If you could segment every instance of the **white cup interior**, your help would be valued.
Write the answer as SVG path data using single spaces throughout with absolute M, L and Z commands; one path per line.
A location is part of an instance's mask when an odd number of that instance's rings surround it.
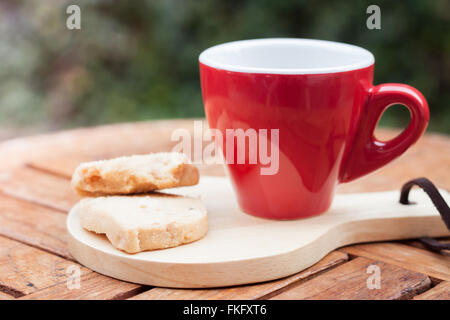
M 253 73 L 282 74 L 312 74 L 341 72 L 359 69 L 367 67 L 374 63 L 374 57 L 368 50 L 352 45 L 329 41 L 307 39 L 285 38 L 276 38 L 272 39 L 260 39 L 231 42 L 211 47 L 200 54 L 199 61 L 203 64 L 219 69 L 238 72 Z

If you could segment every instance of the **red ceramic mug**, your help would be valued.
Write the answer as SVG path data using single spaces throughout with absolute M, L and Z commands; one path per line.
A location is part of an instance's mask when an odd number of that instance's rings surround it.
M 221 131 L 225 140 L 235 138 L 226 134 L 227 129 L 278 130 L 277 150 L 278 154 L 278 169 L 275 174 L 261 175 L 261 169 L 264 165 L 259 160 L 255 163 L 228 163 L 227 167 L 242 210 L 255 216 L 277 219 L 294 219 L 312 216 L 325 212 L 330 206 L 337 184 L 353 180 L 379 168 L 400 155 L 420 138 L 425 130 L 429 119 L 429 112 L 426 100 L 420 92 L 410 86 L 398 84 L 373 85 L 374 57 L 369 51 L 356 46 L 334 42 L 317 40 L 280 38 L 237 41 L 212 47 L 202 52 L 199 58 L 201 83 L 205 111 L 210 127 Z M 411 120 L 407 128 L 397 137 L 388 141 L 379 141 L 374 136 L 374 130 L 384 110 L 394 104 L 402 104 L 410 110 Z M 247 144 L 244 150 L 233 150 L 249 152 Z

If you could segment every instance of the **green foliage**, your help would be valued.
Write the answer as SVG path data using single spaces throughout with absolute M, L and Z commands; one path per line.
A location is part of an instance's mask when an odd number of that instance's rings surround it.
M 381 30 L 368 30 L 366 26 L 366 8 L 374 1 L 316 1 L 297 0 L 289 1 L 257 0 L 224 1 L 196 0 L 111 1 L 76 1 L 81 8 L 82 30 L 67 30 L 65 9 L 74 1 L 10 1 L 0 3 L 0 56 L 2 63 L 0 70 L 0 123 L 15 123 L 26 126 L 41 125 L 56 128 L 161 118 L 203 116 L 197 61 L 199 53 L 209 46 L 233 40 L 270 37 L 290 37 L 313 38 L 346 42 L 364 47 L 373 52 L 376 58 L 375 83 L 400 82 L 409 84 L 420 90 L 428 100 L 431 111 L 430 129 L 450 133 L 450 1 L 444 0 L 375 1 L 381 8 Z M 404 113 L 390 112 L 383 120 L 384 124 L 396 126 L 405 124 Z

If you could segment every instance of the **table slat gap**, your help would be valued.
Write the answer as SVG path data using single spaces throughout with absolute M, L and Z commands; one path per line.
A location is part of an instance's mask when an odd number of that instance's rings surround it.
M 74 261 L 72 262 L 78 263 L 68 252 L 66 253 L 56 251 L 43 246 L 40 246 L 36 244 L 29 242 L 25 241 L 21 239 L 9 236 L 7 234 L 0 232 L 0 236 L 6 239 L 17 242 L 30 247 L 40 250 L 59 257 L 69 261 Z
M 69 180 L 65 179 L 23 166 L 11 171 L 0 171 L 0 193 L 19 199 L 63 212 L 67 213 L 71 208 L 80 198 L 71 188 Z
M 56 177 L 61 178 L 65 180 L 71 180 L 71 176 L 55 171 L 54 172 L 51 168 L 47 168 L 39 166 L 38 166 L 31 162 L 26 162 L 25 165 L 25 167 L 41 172 L 45 174 L 51 175 Z
M 21 201 L 35 205 L 40 206 L 44 208 L 53 210 L 58 213 L 67 215 L 68 211 L 60 207 L 56 206 L 49 205 L 45 203 L 37 201 L 34 200 L 26 197 L 18 196 L 14 194 L 7 192 L 4 191 L 0 189 L 0 195 L 11 198 L 16 200 Z
M 444 281 L 426 291 L 414 297 L 414 300 L 450 300 L 450 281 Z
M 5 300 L 12 300 L 16 299 L 15 297 L 9 294 L 5 293 L 4 292 L 0 290 L 0 301 Z
M 2 195 L 0 195 L 0 235 L 16 241 L 62 257 L 69 260 L 73 259 L 67 249 L 67 245 L 66 240 L 67 234 L 65 226 L 66 216 L 55 210 L 46 208 L 39 205 Z
M 0 294 L 2 293 L 6 295 L 8 295 L 14 298 L 19 298 L 24 296 L 27 295 L 23 292 L 7 285 L 3 283 L 0 280 Z M 0 295 L 0 299 L 1 301 L 1 297 Z
M 142 293 L 150 290 L 155 287 L 143 285 L 136 287 L 136 288 L 126 292 L 120 293 L 110 299 L 111 300 L 126 300 L 136 296 Z

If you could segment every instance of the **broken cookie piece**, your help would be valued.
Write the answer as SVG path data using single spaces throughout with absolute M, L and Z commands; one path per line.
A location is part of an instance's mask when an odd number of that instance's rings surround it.
M 127 157 L 122 157 L 109 160 L 105 160 L 82 163 L 76 169 L 72 177 L 72 186 L 76 192 L 82 196 L 96 196 L 116 194 L 124 194 L 141 193 L 168 188 L 194 185 L 198 183 L 199 179 L 199 174 L 198 170 L 190 161 L 185 154 L 173 152 L 169 153 L 156 153 L 145 155 L 135 155 Z
M 101 234 L 105 234 L 114 247 L 129 253 L 135 253 L 150 250 L 169 248 L 192 242 L 201 238 L 207 233 L 208 227 L 207 211 L 200 199 L 159 193 L 148 195 L 122 196 L 112 196 L 83 199 L 75 206 L 80 218 L 81 226 L 90 231 Z

